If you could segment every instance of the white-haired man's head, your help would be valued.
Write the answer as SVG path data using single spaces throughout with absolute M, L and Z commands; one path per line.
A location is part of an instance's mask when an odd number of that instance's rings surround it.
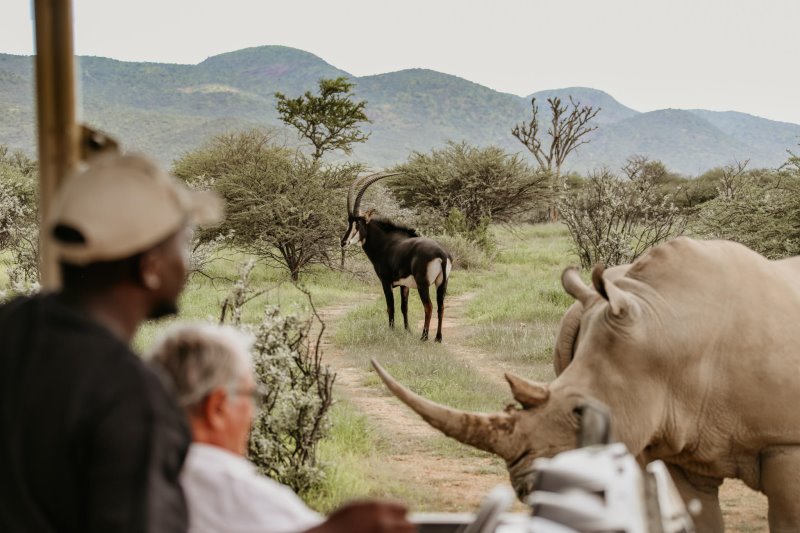
M 191 324 L 171 327 L 156 344 L 151 353 L 151 362 L 166 372 L 173 384 L 178 401 L 185 410 L 191 423 L 194 441 L 217 446 L 241 455 L 245 455 L 250 428 L 255 411 L 253 399 L 257 392 L 257 386 L 254 380 L 250 352 L 252 338 L 230 327 L 201 324 Z

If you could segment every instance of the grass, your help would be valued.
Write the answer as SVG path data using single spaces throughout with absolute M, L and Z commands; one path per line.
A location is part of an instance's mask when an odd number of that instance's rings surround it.
M 242 266 L 248 261 L 249 257 L 239 252 L 223 249 L 204 271 L 204 275 L 194 274 L 190 277 L 179 301 L 180 314 L 175 318 L 144 323 L 138 331 L 133 343 L 135 349 L 144 354 L 162 331 L 175 321 L 196 321 L 219 322 L 222 303 L 239 277 Z M 310 315 L 309 299 L 290 281 L 287 271 L 257 262 L 250 275 L 250 286 L 254 292 L 262 292 L 243 307 L 242 321 L 246 323 L 258 323 L 266 305 L 278 306 L 284 314 Z M 369 291 L 370 287 L 361 277 L 345 272 L 337 272 L 321 266 L 310 268 L 299 284 L 311 293 L 314 306 L 318 309 Z
M 570 249 L 570 242 L 566 229 L 558 225 L 518 227 L 515 231 L 495 231 L 495 239 L 500 250 L 493 271 L 477 274 L 481 282 L 476 284 L 476 295 L 469 304 L 467 314 L 473 327 L 473 333 L 470 339 L 472 345 L 493 353 L 496 360 L 533 370 L 528 376 L 541 380 L 550 380 L 553 376 L 549 370 L 556 329 L 562 315 L 572 301 L 560 285 L 560 275 L 565 266 L 575 262 L 575 258 Z
M 453 353 L 445 343 L 420 343 L 417 332 L 409 333 L 398 327 L 390 329 L 387 324 L 385 305 L 383 301 L 359 306 L 341 322 L 336 332 L 335 341 L 347 350 L 350 358 L 357 366 L 366 371 L 370 369 L 370 359 L 375 358 L 395 377 L 417 393 L 436 401 L 464 409 L 479 410 L 488 410 L 496 408 L 495 402 L 485 399 L 507 396 L 506 391 L 482 378 L 470 365 L 460 360 L 457 353 Z M 414 325 L 421 317 L 422 311 L 415 311 L 410 304 L 409 321 Z M 376 386 L 380 383 L 378 376 L 371 372 L 366 384 Z
M 386 437 L 381 435 L 366 416 L 360 413 L 344 400 L 339 399 L 331 411 L 332 429 L 327 438 L 321 442 L 318 451 L 318 458 L 326 467 L 326 478 L 321 485 L 304 496 L 309 505 L 318 511 L 324 513 L 330 512 L 345 502 L 364 497 L 401 497 L 405 501 L 412 499 L 412 495 L 394 479 L 393 473 L 382 465 L 381 457 L 391 446 Z

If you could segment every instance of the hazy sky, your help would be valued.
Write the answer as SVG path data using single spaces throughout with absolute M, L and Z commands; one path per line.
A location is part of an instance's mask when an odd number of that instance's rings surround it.
M 643 112 L 663 108 L 733 110 L 800 124 L 800 0 L 404 0 L 400 1 L 356 0 L 75 0 L 76 53 L 125 60 L 196 63 L 210 56 L 247 47 L 271 44 L 301 48 L 358 77 L 417 67 L 434 69 L 522 97 L 538 90 L 585 85 L 608 92 L 623 104 Z M 34 51 L 28 0 L 0 0 L 0 52 L 32 55 Z

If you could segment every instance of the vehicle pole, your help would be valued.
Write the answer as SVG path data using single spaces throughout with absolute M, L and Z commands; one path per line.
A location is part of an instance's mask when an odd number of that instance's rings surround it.
M 40 178 L 39 199 L 39 254 L 40 278 L 43 289 L 56 289 L 60 281 L 51 237 L 46 230 L 56 192 L 66 177 L 75 170 L 79 160 L 79 130 L 76 120 L 72 0 L 33 0 L 36 53 L 36 83 L 38 138 L 38 151 Z

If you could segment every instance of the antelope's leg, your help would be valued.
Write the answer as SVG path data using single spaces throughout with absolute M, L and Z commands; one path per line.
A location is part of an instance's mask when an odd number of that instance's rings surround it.
M 432 314 L 432 303 L 430 297 L 428 284 L 417 282 L 418 291 L 424 307 L 425 314 L 424 325 L 421 340 L 427 340 L 428 338 L 430 322 Z
M 436 288 L 437 294 L 437 315 L 438 321 L 437 328 L 437 332 L 435 340 L 437 342 L 442 342 L 442 330 L 444 310 L 444 302 L 447 286 L 447 279 L 445 278 L 443 282 Z
M 401 286 L 401 311 L 403 316 L 405 329 L 407 330 L 409 329 L 408 314 L 407 315 L 408 309 L 409 288 L 405 286 Z
M 394 327 L 394 314 L 395 310 L 394 305 L 393 289 L 391 283 L 382 283 L 382 285 L 385 297 L 389 322 L 390 327 Z

